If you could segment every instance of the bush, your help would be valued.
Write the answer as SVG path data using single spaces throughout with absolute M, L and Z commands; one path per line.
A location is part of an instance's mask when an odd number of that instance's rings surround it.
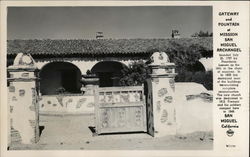
M 176 77 L 176 82 L 194 82 L 202 84 L 209 90 L 213 90 L 213 75 L 212 71 L 206 72 L 203 66 L 199 61 L 200 58 L 205 57 L 212 57 L 213 55 L 213 51 L 210 51 L 203 47 L 197 44 L 193 44 L 189 45 L 181 44 L 175 41 L 171 41 L 171 47 L 166 49 L 166 51 L 165 51 L 169 57 L 170 60 L 175 63 L 176 67 L 176 70 L 178 74 Z M 122 75 L 120 79 L 119 84 L 122 86 L 130 86 L 139 85 L 143 84 L 146 79 L 147 78 L 150 71 L 150 70 L 147 65 L 142 61 L 138 61 L 140 62 L 133 62 L 128 68 L 124 68 L 122 71 Z M 151 53 L 161 50 L 154 49 Z
M 176 82 L 194 82 L 198 83 L 203 84 L 205 88 L 209 90 L 213 90 L 213 72 L 211 71 L 203 71 L 205 72 L 201 71 L 195 72 L 186 71 L 182 70 L 184 71 L 180 71 L 176 77 L 176 79 L 175 77 Z
M 133 62 L 133 63 L 128 66 L 130 67 L 124 67 L 121 72 L 122 74 L 120 78 L 119 79 L 119 84 L 122 86 L 133 86 L 142 85 L 145 81 L 148 76 L 149 72 L 149 68 L 148 68 L 147 64 L 140 60 L 141 61 Z
M 213 33 L 209 33 L 208 31 L 204 32 L 205 31 L 201 31 L 197 32 L 190 36 L 193 37 L 212 37 L 213 35 Z
M 124 67 L 124 69 L 122 69 L 122 74 L 119 81 L 120 86 L 134 86 L 141 85 L 143 84 L 150 73 L 150 70 L 148 66 L 142 61 L 138 61 L 140 62 L 134 62 L 127 67 Z M 194 82 L 202 84 L 205 88 L 209 90 L 213 90 L 213 72 L 211 71 L 197 71 L 195 72 L 189 71 L 184 68 L 183 68 L 178 71 L 178 74 L 175 79 L 176 82 Z

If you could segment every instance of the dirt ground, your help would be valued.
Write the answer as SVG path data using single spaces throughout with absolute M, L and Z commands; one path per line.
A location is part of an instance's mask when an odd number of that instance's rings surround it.
M 213 136 L 212 132 L 195 132 L 191 134 L 181 135 L 169 136 L 158 138 L 152 137 L 145 133 L 121 134 L 115 134 L 101 135 L 97 136 L 92 132 L 90 128 L 94 126 L 94 115 L 76 115 L 54 116 L 42 115 L 44 116 L 40 116 L 40 124 L 42 129 L 43 129 L 38 143 L 33 145 L 13 145 L 9 148 L 12 150 L 28 150 L 26 149 L 39 150 L 208 150 L 213 148 Z

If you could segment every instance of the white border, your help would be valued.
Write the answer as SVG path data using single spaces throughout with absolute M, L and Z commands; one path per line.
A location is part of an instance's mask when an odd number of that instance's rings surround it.
M 8 156 L 43 157 L 46 156 L 95 156 L 136 156 L 188 156 L 192 157 L 201 156 L 227 156 L 238 157 L 246 156 L 249 152 L 248 148 L 249 144 L 247 140 L 245 141 L 237 141 L 242 143 L 242 148 L 239 150 L 226 150 L 222 148 L 218 145 L 218 141 L 215 139 L 221 134 L 216 131 L 218 127 L 214 125 L 215 138 L 214 145 L 214 150 L 208 151 L 193 150 L 187 151 L 176 151 L 172 150 L 168 151 L 151 150 L 144 150 L 140 151 L 136 150 L 131 151 L 119 150 L 95 151 L 91 150 L 65 151 L 67 150 L 59 151 L 38 150 L 14 151 L 7 151 L 7 117 L 7 106 L 6 69 L 6 54 L 7 24 L 7 7 L 10 6 L 213 6 L 213 11 L 219 10 L 223 8 L 225 9 L 230 8 L 240 8 L 240 11 L 248 17 L 249 17 L 249 2 L 247 1 L 238 2 L 214 1 L 175 1 L 177 2 L 169 1 L 103 1 L 36 1 L 1 1 L 1 23 L 0 27 L 1 31 L 1 52 L 0 56 L 1 60 L 1 67 L 0 71 L 1 81 L 1 125 L 1 156 L 5 157 Z M 248 122 L 249 107 L 247 107 L 242 114 L 243 119 L 246 120 L 246 127 L 248 126 Z M 241 133 L 244 138 L 249 139 L 248 129 L 244 127 Z M 246 34 L 245 40 L 249 42 L 249 30 L 245 30 Z M 213 27 L 213 31 L 215 34 L 217 28 L 214 23 Z M 249 58 L 243 61 L 249 66 Z M 213 24 L 215 20 L 217 15 L 213 14 Z M 246 74 L 247 78 L 249 79 L 249 73 Z M 249 20 L 248 25 L 245 29 L 249 28 Z M 212 42 L 216 42 L 215 38 Z M 247 80 L 247 86 L 249 87 Z M 248 46 L 249 49 L 249 45 L 244 45 Z M 216 118 L 216 115 L 213 116 Z

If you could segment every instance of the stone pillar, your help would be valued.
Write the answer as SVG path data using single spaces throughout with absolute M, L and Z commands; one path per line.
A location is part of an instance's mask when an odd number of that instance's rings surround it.
M 10 113 L 10 118 L 11 140 L 11 144 L 18 143 L 29 144 L 36 143 L 39 139 L 39 132 L 38 105 L 38 97 L 37 74 L 38 70 L 35 65 L 33 58 L 28 54 L 19 53 L 16 57 L 13 65 L 8 67 L 9 76 L 8 81 L 9 81 L 8 94 L 8 98 Z
M 176 75 L 175 70 L 175 65 L 174 63 L 170 63 L 169 59 L 165 52 L 155 52 L 151 57 L 151 64 L 149 64 L 149 68 L 150 67 L 152 71 L 150 75 L 151 76 L 147 82 L 148 82 L 150 88 L 152 88 L 151 96 L 153 119 L 153 134 L 155 137 L 159 137 L 167 135 L 172 135 L 176 134 L 176 112 L 174 102 L 175 104 L 174 92 L 175 90 L 174 79 Z

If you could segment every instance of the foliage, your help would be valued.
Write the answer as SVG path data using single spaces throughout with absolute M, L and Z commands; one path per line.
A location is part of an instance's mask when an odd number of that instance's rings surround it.
M 205 31 L 201 31 L 197 32 L 190 36 L 193 37 L 212 37 L 213 35 L 213 33 L 209 33 L 208 31 L 204 32 Z
M 194 82 L 203 84 L 207 89 L 212 90 L 213 88 L 213 75 L 211 71 L 207 72 L 203 71 L 195 71 L 190 69 L 193 65 L 197 64 L 198 60 L 205 55 L 202 53 L 206 52 L 206 50 L 198 45 L 191 45 L 187 47 L 184 46 L 186 45 L 180 45 L 179 43 L 173 42 L 174 48 L 170 49 L 166 51 L 171 61 L 175 63 L 176 65 L 176 70 L 178 74 L 176 77 L 176 81 L 179 82 Z M 124 86 L 139 85 L 143 84 L 148 75 L 150 70 L 149 71 L 148 65 L 141 61 L 139 62 L 135 62 L 131 64 L 128 68 L 124 68 L 122 71 L 122 75 L 120 79 L 120 85 Z M 153 51 L 157 51 L 159 50 L 155 50 Z
M 192 72 L 183 70 L 179 72 L 175 79 L 176 82 L 194 82 L 198 83 L 203 84 L 205 88 L 209 90 L 213 90 L 213 72 L 211 71 L 204 71 Z
M 150 72 L 150 70 L 148 66 L 142 61 L 138 61 L 140 62 L 134 62 L 131 64 L 130 64 L 128 68 L 124 68 L 122 71 L 122 75 L 119 82 L 121 86 L 132 86 L 141 85 L 144 83 Z M 212 71 L 200 71 L 192 72 L 185 69 L 187 68 L 183 68 L 179 70 L 178 74 L 175 79 L 176 82 L 194 82 L 199 83 L 205 85 L 203 86 L 209 90 L 212 90 L 213 88 L 213 75 Z
M 120 78 L 119 83 L 122 86 L 131 86 L 142 85 L 145 81 L 148 76 L 149 72 L 149 68 L 148 67 L 144 62 L 140 60 L 141 61 L 131 63 L 129 66 L 130 67 L 124 67 L 121 72 L 122 74 Z
M 169 57 L 170 61 L 174 62 L 176 66 L 176 69 L 178 72 L 183 69 L 188 70 L 188 66 L 189 67 L 196 64 L 199 60 L 200 58 L 205 57 L 212 57 L 213 55 L 213 51 L 206 50 L 205 48 L 197 44 L 187 45 L 182 45 L 178 43 L 173 41 L 172 44 L 173 46 L 174 44 L 173 48 L 171 48 L 166 51 Z

